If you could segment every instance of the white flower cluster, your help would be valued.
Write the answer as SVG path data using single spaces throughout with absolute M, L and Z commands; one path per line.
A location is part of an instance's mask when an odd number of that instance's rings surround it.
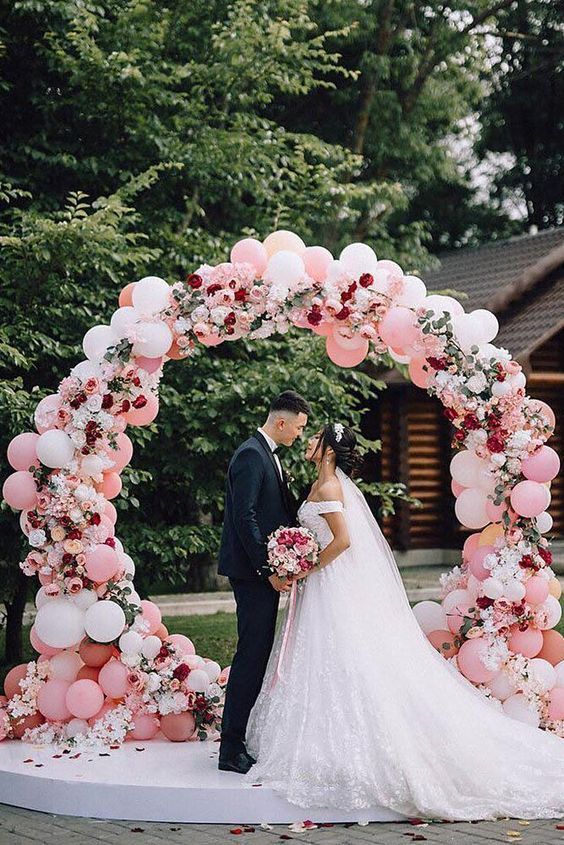
M 36 662 L 31 660 L 27 665 L 27 673 L 24 678 L 20 680 L 19 685 L 22 692 L 14 695 L 9 701 L 6 708 L 8 713 L 11 718 L 16 719 L 34 714 L 37 710 L 37 696 L 40 689 L 44 684 L 48 676 L 49 668 L 49 661 Z

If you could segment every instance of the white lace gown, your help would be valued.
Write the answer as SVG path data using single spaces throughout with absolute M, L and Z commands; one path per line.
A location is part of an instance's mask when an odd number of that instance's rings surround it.
M 244 778 L 245 784 L 261 783 L 299 807 L 358 809 L 382 806 L 406 816 L 437 817 L 454 820 L 494 819 L 503 816 L 528 819 L 564 817 L 564 740 L 504 715 L 430 645 L 412 612 L 391 550 L 357 486 L 338 470 L 345 501 L 344 510 L 352 545 L 332 563 L 308 576 L 297 596 L 295 613 L 277 681 L 274 677 L 288 616 L 288 602 L 284 622 L 277 634 L 259 697 L 252 711 L 247 732 L 247 747 L 258 761 Z M 299 522 L 313 532 L 323 548 L 333 537 L 323 513 L 343 509 L 341 502 L 306 502 L 300 507 Z

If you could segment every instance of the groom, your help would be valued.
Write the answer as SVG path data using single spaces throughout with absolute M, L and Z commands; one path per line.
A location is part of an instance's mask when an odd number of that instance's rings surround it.
M 256 761 L 248 753 L 245 746 L 245 736 L 249 715 L 260 690 L 274 638 L 280 593 L 288 591 L 291 585 L 270 572 L 267 566 L 267 536 L 280 526 L 296 525 L 296 507 L 287 485 L 286 477 L 275 451 L 279 445 L 290 446 L 301 436 L 311 410 L 305 399 L 296 392 L 287 390 L 272 401 L 266 423 L 236 450 L 229 464 L 226 487 L 224 523 L 219 556 L 218 573 L 229 577 L 237 605 L 238 642 L 227 685 L 219 757 L 219 769 L 245 774 Z

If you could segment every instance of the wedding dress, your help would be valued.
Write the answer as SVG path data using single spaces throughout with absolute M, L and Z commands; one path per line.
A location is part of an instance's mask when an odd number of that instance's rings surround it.
M 258 760 L 244 778 L 245 783 L 261 783 L 299 807 L 355 809 L 383 806 L 406 816 L 421 816 L 459 820 L 493 819 L 505 816 L 530 819 L 564 817 L 564 739 L 504 715 L 430 645 L 413 614 L 394 557 L 359 488 L 337 468 L 344 496 L 344 509 L 351 546 L 323 569 L 311 573 L 296 594 L 294 619 L 288 631 L 278 678 L 276 671 L 288 621 L 288 604 L 269 661 L 262 687 L 248 723 L 247 748 Z M 322 513 L 343 509 L 342 502 L 305 501 L 299 509 L 299 522 L 314 533 L 323 548 L 333 536 Z

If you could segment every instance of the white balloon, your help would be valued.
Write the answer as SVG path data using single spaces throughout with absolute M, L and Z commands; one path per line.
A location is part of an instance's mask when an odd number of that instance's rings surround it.
M 112 316 L 110 323 L 112 329 L 117 338 L 122 338 L 126 336 L 139 318 L 139 312 L 131 306 L 125 306 L 116 310 Z
M 221 669 L 220 665 L 216 661 L 205 661 L 205 663 L 202 669 L 206 672 L 211 683 L 215 682 L 221 673 Z
M 90 361 L 98 362 L 102 360 L 108 348 L 116 344 L 118 339 L 109 325 L 96 325 L 87 331 L 83 339 L 83 349 L 86 356 Z
M 35 598 L 35 605 L 37 609 L 43 606 L 49 602 L 54 600 L 54 597 L 51 597 L 45 593 L 45 587 L 41 586 L 37 592 Z
M 128 630 L 121 635 L 119 641 L 119 647 L 122 652 L 129 655 L 138 654 L 141 652 L 144 643 L 142 636 L 137 632 L 133 630 Z
M 500 398 L 506 395 L 511 392 L 511 383 L 506 379 L 502 382 L 495 381 L 491 388 L 492 395 L 498 398 Z
M 142 314 L 157 314 L 169 305 L 170 297 L 170 288 L 166 281 L 159 277 L 149 276 L 143 278 L 136 283 L 133 289 L 132 296 L 133 305 L 138 312 Z
M 84 616 L 84 627 L 89 637 L 95 641 L 101 643 L 108 643 L 118 638 L 123 631 L 126 622 L 124 610 L 115 602 L 111 600 L 100 601 L 88 608 Z
M 71 375 L 82 380 L 83 382 L 90 378 L 100 378 L 102 375 L 102 371 L 99 364 L 89 360 L 85 360 L 71 368 Z
M 120 556 L 120 563 L 124 573 L 133 576 L 135 575 L 135 564 L 132 558 L 128 554 L 124 553 Z
M 79 734 L 87 734 L 89 727 L 88 722 L 85 720 L 77 718 L 73 718 L 66 724 L 65 729 L 66 736 L 69 738 L 75 737 Z
M 541 658 L 532 658 L 529 662 L 528 667 L 537 682 L 542 685 L 543 691 L 547 692 L 555 686 L 557 681 L 557 672 L 550 662 Z
M 534 708 L 530 710 L 527 704 L 527 700 L 522 693 L 517 693 L 507 698 L 503 703 L 503 711 L 509 716 L 517 720 L 531 725 L 535 727 L 539 726 L 540 719 Z
M 536 517 L 536 522 L 537 528 L 540 533 L 545 533 L 551 530 L 553 523 L 553 517 L 546 511 L 544 511 Z
M 526 593 L 526 589 L 522 582 L 515 579 L 505 584 L 503 594 L 506 599 L 513 602 L 518 602 L 522 600 Z
M 494 600 L 502 597 L 504 592 L 504 588 L 502 582 L 497 579 L 492 577 L 487 577 L 483 582 L 483 589 L 486 596 Z
M 442 606 L 446 614 L 451 613 L 457 606 L 460 607 L 466 605 L 471 605 L 472 600 L 473 600 L 471 595 L 467 590 L 461 589 L 455 589 L 446 595 L 442 602 Z
M 100 457 L 94 454 L 84 456 L 81 462 L 81 473 L 83 476 L 92 477 L 100 475 L 103 471 L 104 465 Z
M 555 665 L 556 681 L 555 686 L 564 687 L 564 659 Z
M 188 665 L 190 669 L 203 669 L 205 664 L 205 660 L 200 656 L 196 654 L 191 654 L 187 655 L 184 655 L 184 662 Z
M 53 648 L 67 648 L 76 644 L 84 637 L 85 628 L 84 623 L 85 616 L 82 610 L 68 598 L 54 598 L 37 610 L 34 626 L 37 636 L 47 645 Z
M 366 244 L 357 242 L 350 244 L 344 248 L 339 257 L 339 260 L 349 274 L 356 278 L 360 277 L 363 273 L 370 273 L 374 275 L 377 269 L 377 258 L 376 254 L 372 248 Z
M 148 659 L 154 659 L 159 653 L 163 644 L 158 636 L 150 635 L 144 639 L 141 651 L 144 656 Z
M 73 603 L 82 610 L 85 611 L 99 600 L 96 592 L 92 589 L 83 589 L 72 597 Z
M 551 595 L 550 594 L 539 607 L 546 611 L 549 619 L 545 625 L 538 625 L 540 630 L 547 630 L 556 626 L 562 617 L 562 608 L 558 599 Z
M 114 542 L 115 546 L 114 547 L 117 552 L 123 553 L 124 549 L 123 544 L 119 538 L 115 536 L 114 537 Z
M 58 429 L 51 429 L 40 435 L 36 443 L 36 454 L 41 463 L 50 468 L 60 468 L 64 467 L 73 459 L 75 450 L 75 445 L 67 433 Z
M 465 487 L 477 487 L 481 478 L 481 473 L 486 467 L 485 462 L 472 451 L 468 450 L 464 450 L 455 454 L 451 460 L 450 465 L 450 471 L 454 480 Z
M 210 685 L 210 680 L 207 673 L 202 669 L 195 669 L 190 672 L 186 681 L 188 687 L 195 692 L 206 692 L 206 691 Z
M 394 304 L 415 308 L 423 304 L 426 296 L 426 287 L 423 281 L 417 277 L 412 275 L 406 275 L 403 280 L 404 284 L 403 290 L 394 301 Z
M 79 654 L 75 651 L 66 650 L 56 654 L 49 658 L 49 678 L 67 680 L 65 681 L 74 682 L 80 669 L 84 664 Z
M 526 385 L 526 378 L 523 372 L 521 371 L 513 375 L 510 375 L 506 380 L 514 391 L 520 388 L 524 388 Z
M 481 341 L 479 342 L 486 343 L 491 341 L 497 336 L 499 329 L 499 324 L 497 318 L 491 311 L 484 309 L 478 309 L 470 313 L 474 322 L 479 328 L 479 333 L 481 337 Z
M 412 610 L 423 632 L 428 634 L 435 630 L 447 630 L 447 620 L 444 607 L 440 604 L 434 601 L 425 600 L 417 603 L 413 606 Z
M 487 684 L 493 695 L 501 701 L 504 701 L 512 695 L 515 694 L 515 688 L 504 671 L 502 670 L 491 680 Z
M 153 358 L 157 358 L 164 354 L 169 350 L 173 340 L 172 332 L 166 324 L 162 322 L 155 323 L 137 323 L 137 332 L 139 339 L 133 344 L 133 354 Z
M 141 608 L 141 598 L 136 590 L 132 589 L 131 593 L 127 595 L 127 600 L 129 604 L 134 605 Z M 131 587 L 131 581 L 129 585 Z
M 452 316 L 457 315 L 464 314 L 464 309 L 460 302 L 449 296 L 437 294 L 433 294 L 426 297 L 423 302 L 420 303 L 422 307 L 433 311 L 437 316 L 446 313 Z
M 329 283 L 336 281 L 340 277 L 347 272 L 345 266 L 341 261 L 337 260 L 333 260 L 329 265 L 327 271 L 326 278 L 326 282 Z
M 265 278 L 273 284 L 290 288 L 293 285 L 300 281 L 305 272 L 305 265 L 302 258 L 294 252 L 287 250 L 280 250 L 271 256 L 268 262 L 265 274 Z

